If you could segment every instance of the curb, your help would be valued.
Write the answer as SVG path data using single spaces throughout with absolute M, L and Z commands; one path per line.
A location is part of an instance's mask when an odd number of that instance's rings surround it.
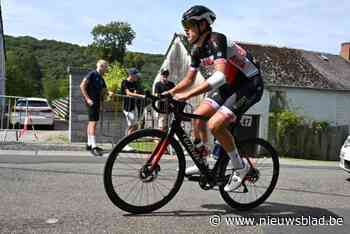
M 58 156 L 66 157 L 73 156 L 87 157 L 91 157 L 91 153 L 87 151 L 58 151 L 38 150 L 0 150 L 0 156 L 39 156 L 43 157 Z M 280 165 L 296 166 L 313 167 L 330 167 L 339 168 L 339 161 L 324 161 L 308 160 L 288 158 L 280 158 Z M 189 156 L 185 156 L 186 160 L 192 162 L 192 160 Z M 110 151 L 106 151 L 104 158 L 106 158 Z M 210 158 L 209 161 L 215 161 L 214 159 Z

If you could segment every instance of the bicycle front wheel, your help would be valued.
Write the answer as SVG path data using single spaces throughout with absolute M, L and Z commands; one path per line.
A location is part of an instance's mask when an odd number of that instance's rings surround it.
M 242 159 L 246 162 L 250 164 L 250 169 L 241 186 L 236 190 L 232 192 L 224 192 L 225 183 L 219 187 L 220 193 L 225 202 L 233 208 L 240 210 L 249 210 L 263 203 L 270 195 L 276 186 L 279 174 L 279 160 L 276 152 L 272 146 L 267 142 L 265 140 L 256 138 L 257 139 L 251 139 L 245 140 L 237 144 L 238 150 Z M 228 180 L 233 171 L 230 160 L 226 157 L 221 166 L 221 177 L 225 177 L 228 182 Z
M 166 133 L 153 129 L 146 129 L 135 132 L 123 139 L 113 150 L 110 154 L 107 160 L 104 171 L 104 182 L 105 190 L 109 198 L 116 206 L 125 211 L 133 213 L 146 213 L 151 212 L 160 208 L 166 204 L 175 196 L 183 182 L 185 169 L 185 158 L 182 149 L 177 141 L 173 138 L 166 137 Z M 158 152 L 163 152 L 159 161 L 155 160 L 156 155 L 160 156 Z

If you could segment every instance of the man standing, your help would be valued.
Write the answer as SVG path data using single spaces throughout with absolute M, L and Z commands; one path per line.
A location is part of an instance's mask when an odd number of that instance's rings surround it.
M 167 91 L 170 90 L 175 87 L 175 84 L 172 82 L 168 80 L 169 74 L 169 70 L 165 68 L 161 70 L 160 82 L 159 80 L 155 85 L 155 94 L 158 95 L 162 94 L 162 93 Z M 158 113 L 158 128 L 159 126 L 160 130 L 165 131 L 168 129 L 168 114 L 162 113 Z M 160 105 L 162 104 L 161 102 L 159 107 L 161 110 L 166 108 L 167 107 Z
M 143 95 L 138 93 L 137 90 L 137 82 L 140 77 L 139 76 L 139 71 L 135 68 L 131 68 L 129 69 L 128 70 L 128 75 L 127 79 L 123 80 L 121 86 L 121 90 L 123 95 L 125 95 L 124 99 L 123 112 L 126 118 L 128 127 L 127 131 L 127 135 L 128 135 L 137 130 L 137 117 L 136 98 L 142 98 L 145 96 Z
M 85 76 L 80 85 L 81 92 L 85 100 L 86 106 L 88 111 L 89 121 L 87 126 L 87 130 L 88 142 L 86 148 L 88 150 L 95 156 L 103 156 L 103 150 L 96 146 L 96 130 L 97 122 L 99 119 L 100 103 L 106 90 L 106 85 L 104 80 L 103 75 L 107 69 L 108 63 L 104 60 L 99 60 L 96 66 L 97 66 L 96 70 L 91 71 Z

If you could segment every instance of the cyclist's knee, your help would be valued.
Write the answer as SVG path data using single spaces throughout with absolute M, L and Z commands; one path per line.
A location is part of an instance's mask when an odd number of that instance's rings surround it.
M 230 126 L 236 123 L 237 118 L 235 114 L 231 112 L 227 113 L 229 112 L 220 111 L 221 109 L 209 120 L 208 125 L 208 127 L 213 134 L 220 131 L 228 126 Z
M 225 126 L 224 120 L 225 119 L 220 116 L 215 115 L 209 120 L 208 124 L 208 127 L 210 131 L 214 134 L 217 132 L 221 131 L 224 126 Z

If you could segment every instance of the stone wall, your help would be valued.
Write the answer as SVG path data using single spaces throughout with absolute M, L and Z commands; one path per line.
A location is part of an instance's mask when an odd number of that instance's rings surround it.
M 69 122 L 70 142 L 86 142 L 87 138 L 86 129 L 88 121 L 88 115 L 85 104 L 84 99 L 82 96 L 79 85 L 84 77 L 89 71 L 88 69 L 73 68 L 69 68 L 68 70 L 70 81 L 70 115 Z M 120 139 L 125 135 L 126 123 L 125 119 L 121 111 L 116 111 L 110 107 L 110 103 L 102 103 L 102 111 L 100 114 L 100 120 L 97 125 L 97 143 L 108 142 L 116 142 Z

